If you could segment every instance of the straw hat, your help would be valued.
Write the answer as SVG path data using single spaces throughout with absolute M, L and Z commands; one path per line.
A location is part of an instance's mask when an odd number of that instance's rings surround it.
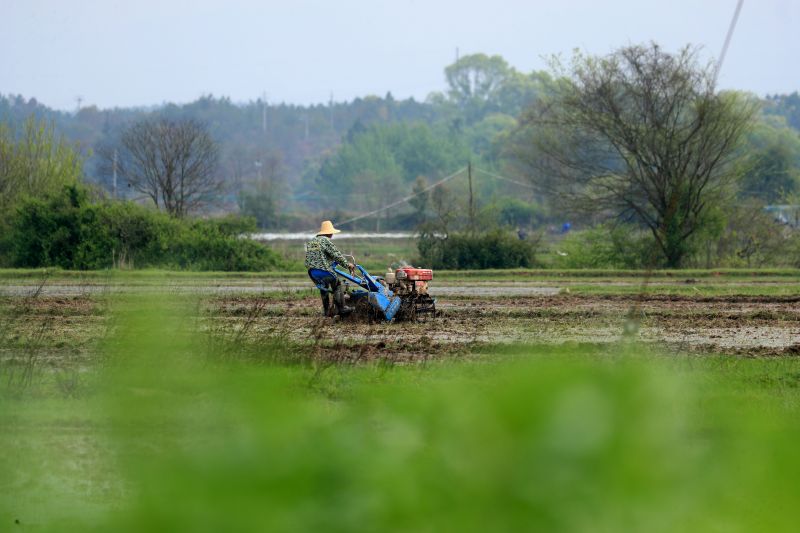
M 322 222 L 320 229 L 317 233 L 317 235 L 325 235 L 341 233 L 339 229 L 335 229 L 331 221 L 327 220 Z

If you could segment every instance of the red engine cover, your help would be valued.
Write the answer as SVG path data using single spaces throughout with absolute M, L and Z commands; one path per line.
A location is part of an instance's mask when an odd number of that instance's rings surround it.
M 406 275 L 405 279 L 412 281 L 427 281 L 432 280 L 432 270 L 428 269 L 408 267 L 398 268 L 396 272 L 403 271 Z M 398 278 L 402 279 L 399 275 Z

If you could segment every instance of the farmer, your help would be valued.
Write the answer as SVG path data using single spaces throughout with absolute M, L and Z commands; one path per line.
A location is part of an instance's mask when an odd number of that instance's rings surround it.
M 319 286 L 324 286 L 320 290 L 324 315 L 329 316 L 330 305 L 328 295 L 333 293 L 333 298 L 338 314 L 343 316 L 352 312 L 354 308 L 344 305 L 344 287 L 335 273 L 331 264 L 333 262 L 346 267 L 353 273 L 355 266 L 348 262 L 342 254 L 331 241 L 333 235 L 341 231 L 334 228 L 332 222 L 327 220 L 322 222 L 321 226 L 315 237 L 305 244 L 305 266 L 308 270 L 311 278 Z

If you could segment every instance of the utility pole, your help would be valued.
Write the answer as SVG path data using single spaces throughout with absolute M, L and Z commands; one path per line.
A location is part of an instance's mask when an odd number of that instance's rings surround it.
M 116 199 L 117 197 L 117 179 L 118 157 L 118 151 L 115 147 L 113 155 L 112 176 L 112 190 L 113 198 Z
M 470 230 L 473 231 L 474 229 L 474 202 L 473 191 L 472 168 L 471 161 L 469 161 L 467 169 L 468 169 L 469 195 L 469 218 Z

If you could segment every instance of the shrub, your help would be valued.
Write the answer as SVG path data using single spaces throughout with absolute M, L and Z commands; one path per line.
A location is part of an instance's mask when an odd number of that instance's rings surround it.
M 281 264 L 278 255 L 263 245 L 239 236 L 257 229 L 253 218 L 228 217 L 210 220 L 175 219 L 165 214 L 128 202 L 90 202 L 86 190 L 76 185 L 64 187 L 63 193 L 45 199 L 27 199 L 21 203 L 11 221 L 10 230 L 3 247 L 10 256 L 10 264 L 19 267 L 56 267 L 81 270 L 120 267 L 161 267 L 197 270 L 256 271 L 274 268 Z
M 718 234 L 706 239 L 696 255 L 695 265 L 708 267 L 713 266 L 758 268 L 768 266 L 797 266 L 800 258 L 796 252 L 800 236 L 800 232 L 788 225 L 778 221 L 773 213 L 768 212 L 757 202 L 744 202 L 727 209 Z
M 528 268 L 536 265 L 535 254 L 537 241 L 524 241 L 503 231 L 497 230 L 492 232 L 473 234 L 453 234 L 443 237 L 423 233 L 417 241 L 421 264 L 431 268 L 452 269 Z
M 172 225 L 163 259 L 162 265 L 181 269 L 199 270 L 254 271 L 276 268 L 280 262 L 276 254 L 260 243 L 241 237 L 243 233 L 255 232 L 256 224 L 253 218 L 240 219 L 233 225 L 231 217 L 218 220 L 197 220 L 181 223 L 174 219 L 170 219 Z
M 595 268 L 608 268 L 634 269 L 652 267 L 652 259 L 656 256 L 652 238 L 642 230 L 628 225 L 618 225 L 612 226 L 602 225 L 596 227 L 570 233 L 559 243 L 555 247 L 556 252 L 554 262 L 554 267 L 570 269 Z

